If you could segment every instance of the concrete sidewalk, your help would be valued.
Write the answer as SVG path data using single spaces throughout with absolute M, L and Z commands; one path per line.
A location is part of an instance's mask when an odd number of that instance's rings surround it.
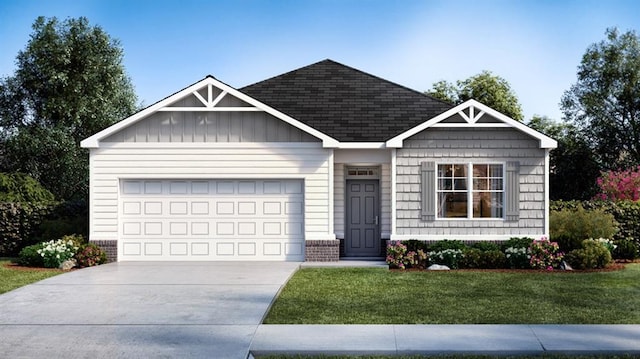
M 380 355 L 427 355 L 460 354 L 501 355 L 513 355 L 553 353 L 578 354 L 640 354 L 640 325 L 260 325 L 252 341 L 250 351 L 255 356 L 271 354 Z

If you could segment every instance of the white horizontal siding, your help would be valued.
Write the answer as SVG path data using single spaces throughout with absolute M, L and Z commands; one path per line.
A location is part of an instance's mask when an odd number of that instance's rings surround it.
M 108 146 L 91 150 L 90 162 L 91 168 L 91 211 L 90 215 L 91 225 L 90 236 L 92 240 L 117 240 L 119 227 L 118 206 L 119 180 L 124 178 L 135 179 L 260 179 L 265 178 L 290 179 L 303 179 L 305 188 L 305 238 L 322 239 L 329 239 L 334 234 L 329 234 L 329 162 L 331 150 L 323 149 L 320 144 L 315 145 L 290 143 L 282 144 L 250 144 L 245 147 L 240 145 L 219 147 L 209 144 L 201 148 L 194 146 L 182 146 L 159 144 L 155 148 L 147 142 L 138 147 L 134 144 Z

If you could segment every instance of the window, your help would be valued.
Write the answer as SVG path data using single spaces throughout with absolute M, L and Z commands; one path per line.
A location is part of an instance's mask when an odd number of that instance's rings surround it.
M 380 169 L 379 167 L 354 167 L 348 166 L 350 167 L 345 167 L 345 179 L 379 179 Z
M 437 210 L 438 218 L 503 218 L 504 190 L 504 169 L 502 164 L 437 164 Z

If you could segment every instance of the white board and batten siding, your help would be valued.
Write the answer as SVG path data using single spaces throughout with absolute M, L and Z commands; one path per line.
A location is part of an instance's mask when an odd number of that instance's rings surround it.
M 304 240 L 334 238 L 329 228 L 329 185 L 331 150 L 322 148 L 322 143 L 297 129 L 261 112 L 219 113 L 161 112 L 142 120 L 102 141 L 100 148 L 92 148 L 90 156 L 91 178 L 91 240 L 118 240 L 118 260 L 304 260 Z M 255 193 L 245 193 L 249 187 L 255 188 Z M 152 193 L 145 193 L 145 187 L 149 187 Z M 255 215 L 248 214 L 255 208 Z
M 396 235 L 391 239 L 417 239 L 502 240 L 518 236 L 541 237 L 545 232 L 545 149 L 540 148 L 539 141 L 519 131 L 509 128 L 466 129 L 452 128 L 431 128 L 413 135 L 404 141 L 404 147 L 396 150 L 396 186 L 397 190 L 396 205 Z M 421 220 L 421 163 L 425 161 L 439 163 L 505 163 L 518 160 L 520 166 L 519 181 L 519 219 L 515 221 L 500 219 L 459 220 L 451 219 Z

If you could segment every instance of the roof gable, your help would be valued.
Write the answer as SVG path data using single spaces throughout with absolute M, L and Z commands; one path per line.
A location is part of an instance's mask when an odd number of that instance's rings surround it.
M 486 128 L 491 127 L 495 128 L 506 127 L 510 127 L 518 130 L 534 138 L 539 140 L 540 148 L 546 148 L 551 149 L 557 147 L 557 142 L 551 138 L 475 100 L 469 100 L 440 114 L 429 120 L 405 132 L 386 141 L 386 146 L 392 148 L 401 148 L 405 139 L 429 128 L 437 127 L 460 128 Z
M 140 121 L 157 112 L 168 111 L 233 111 L 237 112 L 250 111 L 263 111 L 323 141 L 323 147 L 336 147 L 338 142 L 334 139 L 309 126 L 274 109 L 219 81 L 211 76 L 207 77 L 183 89 L 115 124 L 83 140 L 81 146 L 87 148 L 98 148 L 101 140 L 105 139 L 118 132 Z
M 421 93 L 331 60 L 326 60 L 241 88 L 240 91 L 342 142 L 383 142 L 416 126 L 451 108 L 452 105 Z

